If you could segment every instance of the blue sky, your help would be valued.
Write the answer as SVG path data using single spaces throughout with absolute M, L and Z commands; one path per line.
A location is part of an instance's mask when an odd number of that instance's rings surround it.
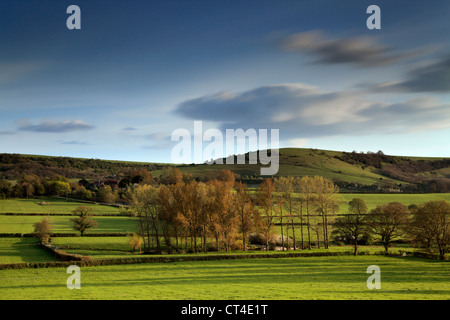
M 234 129 L 280 129 L 280 147 L 294 146 L 349 151 L 383 151 L 387 154 L 449 157 L 450 151 L 450 44 L 448 40 L 450 3 L 446 1 L 263 1 L 5 1 L 0 3 L 0 152 L 157 162 L 170 162 L 171 149 L 176 144 L 170 141 L 172 131 L 179 128 L 193 129 L 193 120 L 202 120 L 205 128 Z M 368 30 L 366 7 L 376 3 L 381 9 L 381 30 Z M 81 8 L 81 30 L 68 30 L 66 8 L 73 3 Z

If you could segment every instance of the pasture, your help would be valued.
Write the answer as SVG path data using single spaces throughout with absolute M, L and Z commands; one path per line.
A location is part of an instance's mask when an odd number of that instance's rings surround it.
M 318 299 L 345 299 L 349 300 L 372 299 L 407 299 L 411 300 L 446 299 L 450 298 L 450 262 L 410 258 L 398 258 L 382 256 L 339 256 L 337 257 L 323 257 L 200 261 L 88 267 L 81 268 L 81 290 L 68 290 L 66 286 L 67 275 L 65 268 L 0 270 L 0 294 L 5 299 L 151 299 L 164 300 L 207 299 L 230 300 L 238 299 L 251 300 L 295 300 Z M 367 277 L 366 270 L 369 265 L 378 265 L 381 271 L 381 290 L 369 290 L 366 286 Z
M 87 233 L 106 233 L 129 232 L 135 232 L 137 223 L 136 219 L 123 216 L 96 216 L 92 219 L 98 222 L 98 227 L 92 229 Z M 40 221 L 45 217 L 41 216 L 13 215 L 15 216 L 0 215 L 0 233 L 32 233 L 34 230 L 33 224 Z M 51 216 L 47 218 L 51 221 L 53 227 L 51 232 L 58 233 L 78 233 L 72 229 L 72 224 L 71 220 L 75 217 L 65 216 Z
M 407 257 L 397 257 L 378 255 L 384 249 L 380 246 L 359 246 L 359 252 L 367 254 L 356 256 L 344 255 L 340 256 L 220 260 L 135 264 L 82 267 L 81 290 L 68 290 L 66 286 L 67 274 L 65 268 L 22 269 L 0 270 L 0 292 L 2 299 L 147 299 L 165 300 L 208 299 L 231 300 L 239 299 L 252 300 L 367 299 L 406 299 L 411 300 L 450 299 L 450 262 Z M 99 237 L 53 237 L 51 242 L 67 252 L 90 256 L 94 259 L 149 257 L 140 255 L 130 249 L 128 237 L 110 237 L 108 233 L 130 233 L 136 231 L 137 218 L 119 216 L 93 216 L 99 226 L 87 232 L 105 234 Z M 32 233 L 34 223 L 42 220 L 43 216 L 33 216 L 26 213 L 37 213 L 41 199 L 22 200 L 0 200 L 0 211 L 20 213 L 19 215 L 0 215 L 0 233 Z M 12 263 L 56 261 L 52 256 L 36 245 L 37 238 L 0 238 L 0 264 Z M 380 204 L 398 201 L 406 205 L 441 199 L 450 201 L 450 194 L 340 194 L 341 205 L 339 214 L 346 214 L 346 202 L 354 198 L 361 198 L 366 201 L 369 210 Z M 48 217 L 53 225 L 53 233 L 76 233 L 72 228 L 71 215 L 53 215 Z M 367 277 L 366 270 L 369 265 L 378 265 L 381 269 L 382 290 L 368 290 L 366 286 Z M 58 199 L 50 205 L 55 213 L 68 214 L 81 203 Z M 331 246 L 329 250 L 313 248 L 310 252 L 352 252 L 352 246 Z M 404 246 L 394 245 L 391 252 L 416 250 Z M 218 252 L 177 254 L 177 256 L 212 255 Z M 96 214 L 98 208 L 109 210 L 116 208 L 91 204 Z M 249 252 L 232 251 L 219 254 L 248 254 Z M 275 252 L 251 251 L 252 254 L 266 254 Z M 312 241 L 316 241 L 315 233 L 311 233 Z M 296 234 L 299 242 L 299 229 L 297 225 Z M 280 234 L 280 226 L 276 226 L 276 232 Z
M 345 214 L 347 209 L 346 203 L 350 201 L 354 198 L 360 198 L 365 201 L 367 206 L 368 210 L 374 209 L 378 205 L 386 204 L 392 202 L 398 202 L 402 203 L 406 206 L 413 204 L 418 205 L 423 204 L 429 201 L 444 200 L 450 202 L 450 193 L 441 193 L 419 194 L 404 194 L 400 193 L 392 194 L 347 194 L 339 194 L 339 199 L 341 202 L 339 213 Z
M 0 264 L 18 263 L 29 262 L 39 262 L 58 261 L 52 257 L 49 253 L 41 249 L 38 245 L 38 240 L 34 238 L 0 238 Z
M 119 215 L 119 210 L 117 207 L 105 205 L 81 202 L 74 200 L 60 198 L 40 197 L 42 198 L 18 199 L 12 199 L 0 200 L 0 214 L 4 213 L 25 214 L 72 214 L 72 211 L 77 207 L 81 205 L 93 208 L 93 213 L 96 215 L 101 215 L 105 214 L 112 215 Z

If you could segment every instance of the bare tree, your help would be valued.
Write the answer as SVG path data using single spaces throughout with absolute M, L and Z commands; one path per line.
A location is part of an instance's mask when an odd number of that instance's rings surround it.
M 389 251 L 389 247 L 392 242 L 405 234 L 406 227 L 409 222 L 408 220 L 409 216 L 409 211 L 406 206 L 398 202 L 394 202 L 384 205 L 378 205 L 375 209 L 371 210 L 367 217 L 368 226 L 369 226 L 372 232 L 380 237 L 387 254 Z
M 354 255 L 357 256 L 358 246 L 358 238 L 363 235 L 367 233 L 367 226 L 365 222 L 367 211 L 367 207 L 363 199 L 355 198 L 349 202 L 348 214 L 347 214 L 336 219 L 334 226 L 335 229 L 338 233 L 347 238 L 353 240 L 354 248 Z
M 255 208 L 253 203 L 250 198 L 250 194 L 247 185 L 240 182 L 235 184 L 235 188 L 236 192 L 234 196 L 234 206 L 237 212 L 237 216 L 239 220 L 239 229 L 242 234 L 243 248 L 245 252 L 247 249 L 247 245 L 246 241 L 249 233 L 258 228 L 258 224 L 261 220 L 259 213 Z
M 95 221 L 91 218 L 93 210 L 91 207 L 84 206 L 80 206 L 73 210 L 72 214 L 78 216 L 78 218 L 72 219 L 74 229 L 80 231 L 81 236 L 84 236 L 84 233 L 89 229 L 97 227 L 97 222 Z
M 139 185 L 134 191 L 132 195 L 132 207 L 136 210 L 139 220 L 138 228 L 142 236 L 147 238 L 147 244 L 144 242 L 144 251 L 147 245 L 147 250 L 150 250 L 150 246 L 152 237 L 152 233 L 154 233 L 154 238 L 156 242 L 157 252 L 161 252 L 160 237 L 160 207 L 158 201 L 158 188 L 150 185 Z
M 274 200 L 275 186 L 272 179 L 268 178 L 262 182 L 260 186 L 260 190 L 258 192 L 258 202 L 260 206 L 263 210 L 264 214 L 262 217 L 264 228 L 265 237 L 266 245 L 266 250 L 269 250 L 269 242 L 271 235 L 272 230 L 277 217 L 276 213 L 274 209 L 275 204 Z
M 277 190 L 280 192 L 283 207 L 286 211 L 287 216 L 288 220 L 288 224 L 290 222 L 293 240 L 293 245 L 294 251 L 296 248 L 295 226 L 294 224 L 297 201 L 296 201 L 294 193 L 295 182 L 297 178 L 291 177 L 280 177 L 275 180 Z M 282 227 L 283 229 L 283 224 L 281 221 Z
M 412 231 L 416 236 L 425 238 L 430 237 L 433 242 L 437 245 L 440 258 L 444 259 L 447 252 L 448 252 L 450 243 L 450 204 L 445 201 L 430 201 L 419 207 L 413 216 L 412 227 Z

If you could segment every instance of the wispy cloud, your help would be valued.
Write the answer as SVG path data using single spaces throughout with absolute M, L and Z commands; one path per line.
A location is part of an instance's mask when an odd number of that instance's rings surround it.
M 33 61 L 10 61 L 7 63 L 0 63 L 0 85 L 14 82 L 38 71 L 44 68 L 46 64 L 42 62 L 37 61 Z
M 40 132 L 55 133 L 69 132 L 78 131 L 82 131 L 89 130 L 94 128 L 94 126 L 88 123 L 81 120 L 65 121 L 58 122 L 54 121 L 44 121 L 40 123 L 36 124 L 32 124 L 27 120 L 21 120 L 19 123 L 19 130 L 24 131 Z
M 316 62 L 324 64 L 334 64 L 349 63 L 359 65 L 372 67 L 392 64 L 412 55 L 412 52 L 402 53 L 395 53 L 393 48 L 388 47 L 375 42 L 372 38 L 365 37 L 337 38 L 328 37 L 321 31 L 315 30 L 294 34 L 283 38 L 280 42 L 281 49 L 288 51 L 303 53 L 307 53 L 317 58 Z
M 302 84 L 295 83 L 265 86 L 237 94 L 224 94 L 202 97 L 181 103 L 176 112 L 190 119 L 216 121 L 222 124 L 220 129 L 233 128 L 280 129 L 280 137 L 284 140 L 300 139 L 338 135 L 357 136 L 364 134 L 417 132 L 424 130 L 450 128 L 450 104 L 439 103 L 435 98 L 417 98 L 395 103 L 369 100 L 359 93 L 342 91 L 338 92 L 324 92 L 316 88 Z M 303 140 L 292 140 L 296 142 L 303 142 Z
M 406 80 L 395 82 L 387 82 L 376 85 L 373 89 L 374 91 L 388 92 L 450 92 L 450 54 L 448 56 L 436 62 L 417 68 L 410 70 L 407 75 Z
M 0 131 L 0 135 L 13 135 L 17 133 L 14 131 Z
M 86 145 L 89 143 L 82 141 L 77 140 L 74 140 L 70 141 L 59 141 L 60 144 L 69 145 Z
M 173 146 L 171 142 L 171 135 L 162 132 L 158 132 L 156 133 L 150 134 L 145 136 L 145 138 L 151 142 L 151 144 L 143 146 L 144 149 L 148 149 L 161 150 L 170 148 Z
M 127 127 L 122 129 L 124 131 L 136 131 L 137 129 L 138 128 L 131 127 Z

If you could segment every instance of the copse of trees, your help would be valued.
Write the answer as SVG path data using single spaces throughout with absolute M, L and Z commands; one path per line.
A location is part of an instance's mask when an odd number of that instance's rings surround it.
M 139 225 L 137 232 L 144 240 L 144 252 L 155 246 L 157 252 L 161 252 L 164 243 L 166 250 L 206 251 L 210 249 L 229 251 L 235 249 L 247 250 L 249 236 L 253 233 L 259 234 L 267 251 L 271 247 L 275 237 L 275 225 L 281 225 L 281 245 L 283 249 L 291 243 L 297 243 L 289 240 L 289 231 L 295 239 L 299 218 L 301 230 L 306 226 L 309 235 L 307 239 L 308 248 L 313 247 L 309 231 L 314 230 L 318 238 L 322 237 L 325 247 L 328 248 L 330 218 L 335 214 L 338 202 L 336 195 L 338 190 L 331 181 L 321 177 L 287 178 L 265 179 L 256 192 L 250 192 L 245 184 L 235 181 L 234 174 L 224 169 L 216 178 L 205 182 L 193 181 L 187 176 L 180 175 L 175 169 L 165 176 L 173 183 L 166 185 L 142 185 L 135 188 L 131 195 L 133 209 L 137 214 Z M 294 192 L 300 192 L 300 196 L 294 196 Z M 213 239 L 213 244 L 208 243 L 208 239 Z M 303 249 L 303 230 L 301 240 Z M 163 243 L 159 240 L 163 237 Z
M 355 198 L 349 204 L 349 214 L 341 216 L 337 219 L 333 226 L 339 239 L 347 239 L 354 244 L 354 253 L 357 254 L 357 246 L 361 240 L 376 236 L 383 245 L 387 254 L 389 252 L 389 248 L 394 241 L 402 239 L 406 239 L 426 248 L 430 253 L 436 248 L 440 258 L 444 259 L 449 250 L 450 244 L 450 204 L 445 201 L 431 201 L 419 206 L 411 204 L 408 208 L 401 203 L 395 202 L 378 206 L 367 213 L 367 208 L 363 200 Z

